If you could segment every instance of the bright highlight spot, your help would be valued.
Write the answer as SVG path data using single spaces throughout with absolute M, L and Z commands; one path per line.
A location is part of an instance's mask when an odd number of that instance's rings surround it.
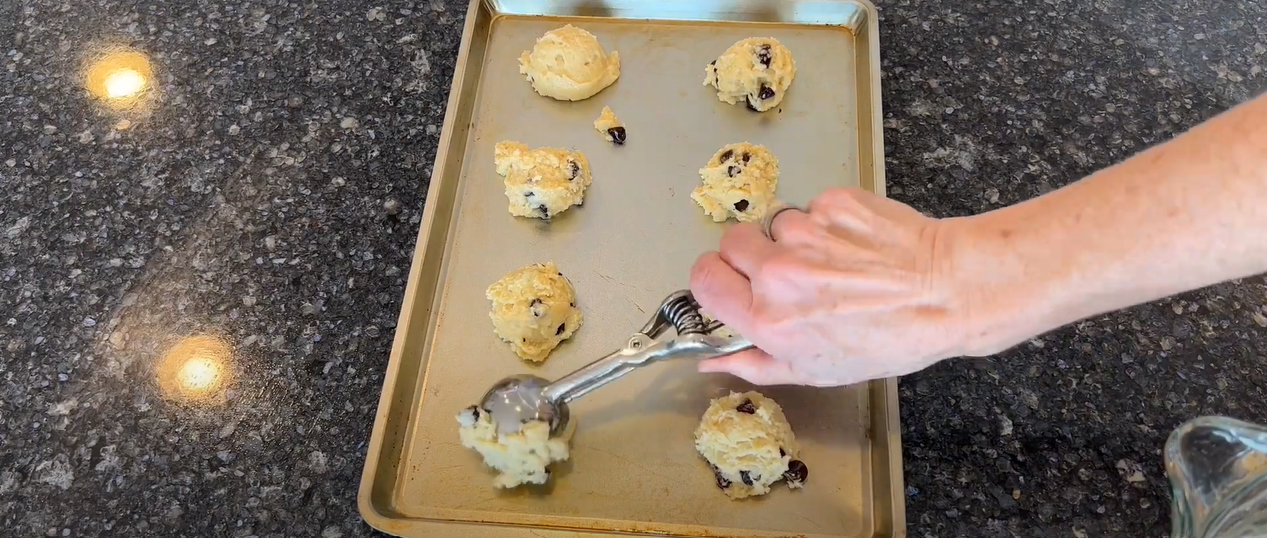
M 140 92 L 145 86 L 145 79 L 138 73 L 131 69 L 120 69 L 107 76 L 104 83 L 107 96 L 111 98 L 119 98 L 130 97 Z
M 129 50 L 116 50 L 101 55 L 88 66 L 84 81 L 86 89 L 94 96 L 106 100 L 109 105 L 116 108 L 124 108 L 135 104 L 144 94 L 146 89 L 152 85 L 153 73 L 149 59 L 144 54 Z
M 183 389 L 201 392 L 216 386 L 220 373 L 220 365 L 204 357 L 194 357 L 184 364 L 178 373 L 178 381 Z
M 202 402 L 219 399 L 223 394 L 231 378 L 231 362 L 233 350 L 227 342 L 218 337 L 206 335 L 197 335 L 183 338 L 167 351 L 156 369 L 159 383 L 165 396 L 175 399 L 193 402 Z

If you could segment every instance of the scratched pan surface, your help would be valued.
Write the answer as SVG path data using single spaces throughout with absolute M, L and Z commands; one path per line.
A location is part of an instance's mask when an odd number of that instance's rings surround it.
M 724 144 L 745 141 L 767 145 L 780 160 L 779 198 L 802 205 L 827 188 L 853 185 L 884 194 L 876 14 L 872 4 L 850 0 L 720 1 L 700 0 L 474 1 L 470 8 L 414 260 L 364 470 L 359 502 L 363 517 L 376 528 L 401 536 L 594 536 L 615 533 L 691 536 L 785 536 L 852 537 L 905 535 L 895 381 L 889 379 L 841 389 L 778 387 L 761 390 L 782 404 L 800 442 L 811 474 L 804 490 L 790 490 L 780 483 L 765 497 L 732 502 L 719 491 L 708 466 L 693 449 L 693 430 L 711 398 L 751 387 L 731 376 L 696 374 L 693 362 L 664 363 L 640 370 L 573 403 L 572 460 L 556 466 L 550 485 L 498 491 L 477 454 L 458 445 L 455 416 L 501 377 L 526 371 L 552 380 L 613 350 L 644 323 L 667 293 L 686 287 L 689 267 L 700 253 L 715 248 L 726 225 L 711 222 L 690 198 L 701 166 Z M 522 362 L 492 331 L 484 289 L 504 274 L 527 263 L 554 261 L 576 287 L 585 325 L 540 367 Z M 495 143 L 504 140 L 582 150 L 591 162 L 594 178 L 583 203 L 549 222 L 511 217 L 492 158 Z M 517 58 L 541 33 L 569 22 L 595 33 L 607 50 L 620 52 L 623 73 L 615 84 L 588 100 L 570 103 L 539 97 L 517 71 Z M 704 67 L 734 41 L 751 36 L 775 36 L 793 51 L 799 72 L 779 110 L 758 114 L 720 102 L 702 82 Z M 621 148 L 604 141 L 591 125 L 606 104 L 628 125 L 628 143 Z

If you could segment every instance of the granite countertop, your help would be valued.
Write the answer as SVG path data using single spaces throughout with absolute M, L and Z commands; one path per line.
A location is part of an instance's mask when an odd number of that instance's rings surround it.
M 406 277 L 461 33 L 464 1 L 209 0 L 200 2 L 27 0 L 0 3 L 0 434 L 0 526 L 7 536 L 364 536 L 373 534 L 356 513 L 356 490 Z M 950 361 L 900 382 L 908 520 L 912 536 L 1161 536 L 1169 532 L 1169 493 L 1160 455 L 1165 436 L 1183 420 L 1212 412 L 1267 422 L 1266 286 L 1256 277 L 1078 323 L 990 359 Z M 893 197 L 942 217 L 991 210 L 1049 191 L 1182 131 L 1267 87 L 1262 67 L 1267 47 L 1267 6 L 1258 1 L 881 1 L 887 171 Z M 93 80 L 90 61 L 120 47 L 140 51 L 151 61 L 154 90 L 128 111 L 115 110 L 85 93 L 85 77 L 99 90 L 118 91 L 128 80 Z

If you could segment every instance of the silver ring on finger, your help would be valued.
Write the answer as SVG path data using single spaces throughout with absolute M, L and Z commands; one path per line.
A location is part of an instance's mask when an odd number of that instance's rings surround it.
M 800 210 L 797 206 L 780 202 L 776 204 L 767 211 L 761 222 L 761 229 L 763 234 L 771 241 L 777 241 L 773 234 L 773 228 L 774 222 L 778 215 L 785 211 L 792 210 Z

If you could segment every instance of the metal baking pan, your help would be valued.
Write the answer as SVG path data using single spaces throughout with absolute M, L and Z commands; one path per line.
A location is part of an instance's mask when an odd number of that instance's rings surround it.
M 764 497 L 732 502 L 716 487 L 712 473 L 693 448 L 693 430 L 711 398 L 751 387 L 731 376 L 696 374 L 693 362 L 662 363 L 640 370 L 572 404 L 576 427 L 570 461 L 556 466 L 549 485 L 498 490 L 477 454 L 459 445 L 455 414 L 505 375 L 528 372 L 552 380 L 615 349 L 640 327 L 667 293 L 686 287 L 689 268 L 699 253 L 715 248 L 726 225 L 713 223 L 689 197 L 709 156 L 726 143 L 747 141 L 767 145 L 780 160 L 779 198 L 800 205 L 830 187 L 854 185 L 884 194 L 877 13 L 866 0 L 474 0 L 469 7 L 442 134 L 390 360 L 362 476 L 358 505 L 368 524 L 392 535 L 422 537 L 567 537 L 608 535 L 861 537 L 906 536 L 895 379 L 836 389 L 773 387 L 759 389 L 785 407 L 811 472 L 804 490 L 778 486 Z M 517 266 L 553 260 L 575 286 L 586 323 L 541 366 L 526 364 L 492 333 L 485 287 Z M 594 178 L 583 203 L 550 222 L 511 217 L 493 161 L 493 146 L 503 140 L 582 150 L 590 160 Z M 588 100 L 564 103 L 537 95 L 518 71 L 517 58 L 544 32 L 567 23 L 587 29 L 621 57 L 622 74 L 615 84 Z M 759 114 L 721 102 L 702 82 L 705 66 L 736 40 L 773 35 L 792 50 L 799 70 L 780 110 Z M 606 104 L 627 124 L 628 142 L 620 148 L 602 139 L 591 124 Z

